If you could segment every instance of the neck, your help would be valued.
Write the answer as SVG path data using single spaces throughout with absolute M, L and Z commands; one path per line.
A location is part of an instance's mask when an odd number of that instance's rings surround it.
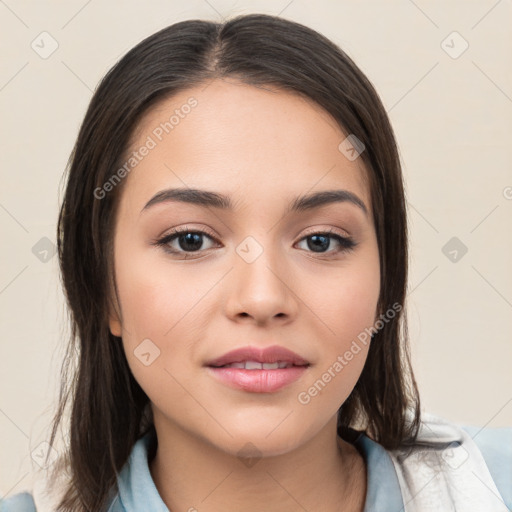
M 149 465 L 152 477 L 163 501 L 171 512 L 179 511 L 224 512 L 234 511 L 255 512 L 264 509 L 268 512 L 295 512 L 299 510 L 321 510 L 325 512 L 363 512 L 366 492 L 366 468 L 362 457 L 354 446 L 336 436 L 336 417 L 316 436 L 296 449 L 281 455 L 243 460 L 235 455 L 224 452 L 206 441 L 155 417 L 158 445 L 156 455 Z

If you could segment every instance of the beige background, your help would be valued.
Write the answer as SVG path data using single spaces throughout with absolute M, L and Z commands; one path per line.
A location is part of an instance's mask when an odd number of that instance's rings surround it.
M 512 425 L 512 66 L 511 0 L 451 1 L 256 1 L 199 0 L 193 1 L 107 2 L 79 0 L 57 2 L 1 0 L 2 67 L 0 71 L 1 141 L 0 235 L 2 242 L 0 281 L 1 346 L 0 369 L 0 497 L 30 488 L 35 461 L 47 434 L 51 408 L 56 397 L 62 345 L 66 338 L 65 313 L 57 270 L 57 258 L 43 252 L 54 245 L 61 177 L 91 95 L 101 77 L 119 58 L 143 38 L 172 23 L 191 18 L 218 20 L 223 16 L 254 12 L 277 14 L 308 25 L 334 40 L 352 57 L 375 85 L 394 125 L 404 165 L 411 229 L 411 264 L 409 308 L 412 354 L 425 410 L 457 422 L 491 427 Z M 454 236 L 469 249 L 457 262 L 451 261 L 441 249 Z M 31 46 L 32 42 L 51 50 L 51 36 L 39 36 L 46 30 L 58 44 L 56 51 L 44 60 Z

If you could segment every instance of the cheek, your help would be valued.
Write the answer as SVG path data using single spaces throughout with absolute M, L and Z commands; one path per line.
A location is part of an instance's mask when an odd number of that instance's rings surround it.
M 142 251 L 132 250 L 129 258 L 121 256 L 116 259 L 116 276 L 123 316 L 123 327 L 126 336 L 134 342 L 147 338 L 152 338 L 162 340 L 171 339 L 176 330 L 180 328 L 182 322 L 188 320 L 188 315 L 203 293 L 200 279 L 190 279 L 190 273 L 180 270 L 179 266 L 170 264 L 163 258 L 152 258 L 151 253 L 146 250 L 146 254 Z
M 186 384 L 187 389 L 191 387 L 182 377 L 190 372 L 193 360 L 191 348 L 186 340 L 195 337 L 194 330 L 198 328 L 194 319 L 197 315 L 194 305 L 202 294 L 191 282 L 175 271 L 170 271 L 169 265 L 164 270 L 157 266 L 142 264 L 134 258 L 130 262 L 130 266 L 119 273 L 118 287 L 123 315 L 123 331 L 122 340 L 128 363 L 134 377 L 153 403 L 163 408 L 178 401 L 185 407 L 187 400 L 186 394 L 178 383 Z
M 316 282 L 318 286 L 314 287 L 310 284 L 304 292 L 312 311 L 321 350 L 321 356 L 311 377 L 302 387 L 296 401 L 304 407 L 303 413 L 307 415 L 320 415 L 327 409 L 333 414 L 348 397 L 359 378 L 367 358 L 371 337 L 371 327 L 375 325 L 380 288 L 380 266 L 377 249 L 373 253 L 369 251 L 351 260 L 351 264 L 332 272 L 326 273 L 326 278 L 321 277 Z
M 153 402 L 157 403 L 186 398 L 186 394 L 178 383 L 182 383 L 189 389 L 194 388 L 188 381 L 200 359 L 198 349 L 199 340 L 208 339 L 207 329 L 211 314 L 211 291 L 221 276 L 215 274 L 205 266 L 195 270 L 185 263 L 175 263 L 157 249 L 138 246 L 121 235 L 116 242 L 116 279 L 123 319 L 122 326 L 122 337 L 124 349 L 130 368 L 135 378 Z
M 326 347 L 327 351 L 338 350 L 344 350 L 364 329 L 373 326 L 376 320 L 377 307 L 380 291 L 380 265 L 377 248 L 352 255 L 350 260 L 347 259 L 347 264 L 333 271 L 329 269 L 304 283 L 303 297 L 307 297 L 306 303 L 323 326 L 322 332 L 327 343 Z
M 373 272 L 363 268 L 359 274 L 355 271 L 349 275 L 344 277 L 343 282 L 339 282 L 339 288 L 337 305 L 337 309 L 332 311 L 332 317 L 333 329 L 339 342 L 339 349 L 341 349 L 358 336 L 365 329 L 370 327 L 375 323 L 377 310 L 377 304 L 379 296 L 380 288 L 379 276 Z

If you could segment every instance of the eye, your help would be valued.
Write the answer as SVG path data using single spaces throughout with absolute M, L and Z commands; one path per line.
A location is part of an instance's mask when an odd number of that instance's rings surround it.
M 188 254 L 207 250 L 203 247 L 203 242 L 202 237 L 206 237 L 212 240 L 216 240 L 215 238 L 204 231 L 198 230 L 192 230 L 186 227 L 175 229 L 170 233 L 156 241 L 152 244 L 161 247 L 167 252 L 173 254 L 184 254 L 186 259 Z M 173 247 L 173 242 L 176 242 Z
M 306 241 L 307 248 L 316 253 L 333 253 L 347 252 L 353 250 L 357 244 L 355 241 L 348 237 L 342 236 L 331 230 L 324 232 L 320 232 L 310 233 L 299 242 Z M 335 239 L 335 245 L 338 245 L 338 249 L 333 251 L 327 251 L 323 250 L 331 248 L 331 240 Z
M 208 249 L 203 247 L 203 236 L 218 243 L 215 237 L 207 232 L 199 230 L 192 230 L 186 227 L 181 228 L 177 228 L 160 239 L 157 240 L 152 244 L 163 248 L 165 252 L 175 255 L 180 254 L 184 255 L 185 259 L 194 253 L 199 253 Z M 354 240 L 336 233 L 332 230 L 311 233 L 301 239 L 299 243 L 306 241 L 307 248 L 312 252 L 322 254 L 347 252 L 353 250 L 357 244 Z M 338 246 L 338 250 L 329 250 L 333 239 Z

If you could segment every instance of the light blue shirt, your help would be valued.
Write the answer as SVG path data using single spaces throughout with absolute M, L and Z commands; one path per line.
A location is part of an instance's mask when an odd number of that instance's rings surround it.
M 129 459 L 118 476 L 119 492 L 112 501 L 108 512 L 169 512 L 161 498 L 150 474 L 148 462 L 148 448 L 154 440 L 151 430 L 134 445 Z M 401 512 L 404 506 L 402 495 L 394 465 L 387 451 L 380 445 L 369 438 L 364 433 L 360 433 L 353 443 L 365 459 L 367 470 L 367 488 L 365 512 Z M 483 455 L 490 473 L 508 509 L 512 510 L 512 428 L 492 428 L 480 429 L 478 426 L 460 426 L 471 436 Z M 0 512 L 36 512 L 31 494 L 26 491 L 3 500 L 0 504 Z

